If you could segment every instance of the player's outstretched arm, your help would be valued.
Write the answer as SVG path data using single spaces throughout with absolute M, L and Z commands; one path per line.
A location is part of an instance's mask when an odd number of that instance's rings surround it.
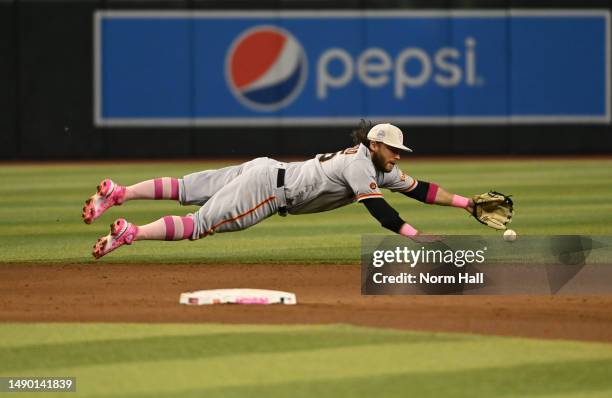
M 404 195 L 428 204 L 435 204 L 445 206 L 450 206 L 462 208 L 471 214 L 474 206 L 473 200 L 459 195 L 448 192 L 448 191 L 436 184 L 424 181 L 418 181 L 417 186 L 412 190 L 408 192 L 402 192 Z
M 408 224 L 400 217 L 398 212 L 392 207 L 382 198 L 369 198 L 361 201 L 366 207 L 372 216 L 378 220 L 383 227 L 401 235 L 412 237 L 418 235 L 419 233 L 415 228 Z
M 394 232 L 407 237 L 417 242 L 424 243 L 439 241 L 443 238 L 435 235 L 425 234 L 417 230 L 412 226 L 402 220 L 397 211 L 390 206 L 383 198 L 369 198 L 361 201 L 366 207 L 372 216 L 376 218 L 380 222 L 382 226 Z

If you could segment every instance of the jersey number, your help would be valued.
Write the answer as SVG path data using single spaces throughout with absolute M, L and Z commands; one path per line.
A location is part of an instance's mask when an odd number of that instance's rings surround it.
M 348 155 L 355 154 L 358 152 L 359 147 L 358 145 L 353 147 L 345 149 L 345 150 L 332 153 L 324 154 L 319 157 L 319 161 L 322 162 L 328 161 L 337 155 L 340 154 Z

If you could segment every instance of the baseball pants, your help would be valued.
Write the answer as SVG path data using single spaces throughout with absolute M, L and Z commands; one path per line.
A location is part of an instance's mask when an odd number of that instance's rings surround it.
M 270 158 L 258 158 L 245 163 L 216 170 L 210 170 L 189 174 L 179 181 L 179 202 L 184 205 L 201 205 L 200 209 L 193 214 L 194 222 L 194 231 L 191 239 L 198 239 L 216 233 L 236 231 L 245 229 L 258 223 L 276 213 L 280 204 L 279 191 L 276 186 L 278 169 L 283 164 Z

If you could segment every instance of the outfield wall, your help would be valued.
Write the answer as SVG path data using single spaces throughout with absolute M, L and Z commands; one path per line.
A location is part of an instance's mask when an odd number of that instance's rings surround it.
M 202 16 L 213 10 L 240 10 L 254 5 L 247 1 L 66 1 L 0 0 L 0 65 L 0 159 L 44 159 L 186 157 L 233 157 L 263 155 L 296 156 L 334 150 L 349 144 L 350 121 L 362 115 L 381 115 L 381 109 L 393 110 L 387 116 L 405 129 L 407 142 L 421 155 L 469 154 L 612 154 L 612 134 L 609 118 L 609 56 L 604 65 L 603 50 L 593 51 L 593 60 L 587 54 L 566 63 L 545 64 L 560 51 L 553 51 L 527 67 L 549 69 L 548 91 L 538 91 L 538 80 L 527 84 L 527 96 L 518 102 L 520 88 L 510 69 L 502 73 L 498 69 L 518 63 L 516 33 L 527 35 L 524 28 L 512 30 L 515 19 L 499 20 L 496 26 L 510 25 L 499 37 L 489 34 L 489 52 L 479 53 L 477 69 L 492 83 L 492 74 L 498 77 L 498 86 L 477 87 L 478 75 L 466 64 L 457 62 L 464 81 L 451 89 L 427 84 L 409 93 L 414 101 L 403 113 L 402 102 L 391 96 L 377 98 L 377 88 L 361 84 L 356 76 L 336 91 L 338 101 L 332 106 L 304 93 L 315 92 L 317 63 L 313 61 L 303 90 L 290 104 L 263 111 L 268 121 L 261 122 L 262 111 L 249 108 L 249 99 L 240 92 L 233 97 L 222 78 L 209 78 L 196 61 L 207 56 L 216 60 L 228 51 L 223 47 L 218 51 L 184 51 L 186 73 L 174 59 L 180 59 L 181 45 L 197 39 L 200 28 L 190 14 Z M 431 10 L 434 16 L 456 9 L 468 14 L 478 10 L 501 16 L 510 9 L 542 9 L 548 2 L 492 1 L 319 2 L 315 1 L 258 1 L 260 11 L 279 11 L 275 14 L 266 13 L 255 23 L 269 25 L 270 14 L 299 38 L 308 58 L 316 58 L 317 30 L 298 32 L 308 21 L 285 18 L 292 12 L 309 9 L 346 9 L 364 34 L 362 42 L 378 48 L 374 32 L 380 32 L 388 24 L 378 18 L 387 8 L 397 9 L 412 18 L 411 12 L 421 17 L 424 10 Z M 169 56 L 151 59 L 148 64 L 159 66 L 156 76 L 146 64 L 124 74 L 113 87 L 107 68 L 100 72 L 98 56 L 105 54 L 116 66 L 111 77 L 126 71 L 125 58 L 145 59 L 137 51 L 164 41 L 166 31 L 124 30 L 102 32 L 106 45 L 96 54 L 96 10 L 170 10 L 181 16 L 186 39 L 168 40 Z M 590 36 L 579 36 L 589 29 L 574 29 L 578 33 L 566 37 L 568 30 L 556 32 L 553 26 L 544 44 L 566 39 L 568 49 L 586 47 L 578 42 Z M 570 11 L 572 7 L 603 12 L 609 25 L 609 1 L 569 1 L 555 7 Z M 470 49 L 460 48 L 464 41 L 460 36 L 462 20 L 449 19 L 449 44 L 458 39 L 459 58 L 467 60 Z M 199 99 L 198 81 L 217 90 L 218 98 Z M 487 47 L 488 24 L 477 29 L 478 49 Z M 568 74 L 567 88 L 555 89 L 555 73 L 562 77 Z M 498 41 L 509 50 L 500 52 L 501 61 L 490 56 Z M 453 76 L 452 67 L 435 71 L 443 82 Z M 342 42 L 357 59 L 359 41 Z M 328 36 L 356 36 L 348 29 L 329 31 Z M 436 47 L 435 32 L 424 36 L 424 46 Z M 610 50 L 609 26 L 603 41 L 591 44 Z M 215 114 L 205 113 L 214 104 L 232 103 Z M 219 25 L 228 30 L 234 23 L 238 32 L 243 28 L 235 18 Z M 130 47 L 128 39 L 144 33 L 145 40 Z M 395 29 L 419 29 L 399 20 Z M 529 97 L 550 98 L 550 102 L 539 100 L 526 107 Z M 538 58 L 549 45 L 524 56 Z M 531 111 L 543 114 L 533 119 L 523 117 Z M 331 78 L 344 72 L 330 67 Z M 382 50 L 393 55 L 393 43 Z M 218 29 L 219 36 L 235 34 Z M 120 38 L 109 48 L 112 36 Z M 96 87 L 96 73 L 103 75 Z M 419 74 L 407 64 L 409 73 Z M 601 77 L 604 66 L 607 81 Z M 101 85 L 107 97 L 100 96 Z M 487 88 L 489 94 L 478 97 Z M 248 103 L 241 108 L 241 98 Z

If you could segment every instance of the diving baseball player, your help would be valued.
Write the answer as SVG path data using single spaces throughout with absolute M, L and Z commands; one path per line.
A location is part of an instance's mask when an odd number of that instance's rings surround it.
M 95 195 L 87 200 L 82 215 L 85 223 L 90 224 L 111 207 L 136 199 L 158 199 L 175 200 L 184 205 L 200 205 L 199 211 L 185 216 L 166 216 L 149 224 L 137 226 L 121 218 L 113 223 L 109 234 L 99 239 L 94 247 L 93 256 L 98 259 L 121 246 L 140 240 L 195 240 L 217 233 L 237 231 L 248 228 L 275 214 L 286 216 L 328 211 L 355 202 L 361 202 L 382 226 L 396 233 L 415 239 L 421 234 L 416 228 L 404 221 L 384 199 L 381 188 L 386 188 L 425 203 L 462 208 L 475 216 L 479 221 L 497 229 L 505 229 L 512 216 L 512 201 L 507 196 L 493 192 L 477 196 L 472 199 L 450 193 L 434 183 L 417 180 L 403 173 L 396 164 L 400 159 L 401 151 L 412 152 L 403 143 L 403 135 L 400 129 L 390 124 L 372 125 L 363 121 L 353 134 L 356 146 L 335 153 L 321 154 L 307 161 L 286 163 L 264 157 L 255 159 L 239 165 L 189 174 L 180 179 L 168 177 L 157 178 L 128 186 L 121 186 L 109 179 L 102 180 Z

